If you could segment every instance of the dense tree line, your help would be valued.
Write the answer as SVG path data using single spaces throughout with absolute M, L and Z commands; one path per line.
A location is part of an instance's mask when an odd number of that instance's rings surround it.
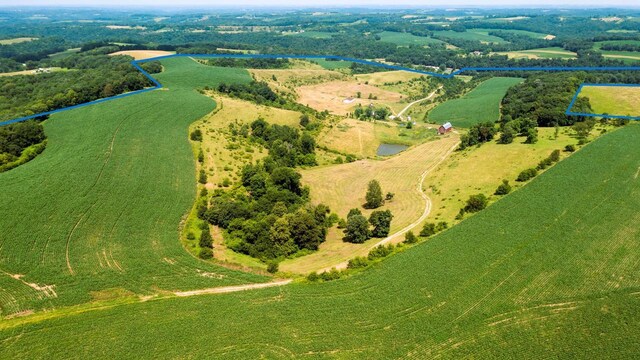
M 253 69 L 285 69 L 291 66 L 290 62 L 286 59 L 258 58 L 239 59 L 233 58 L 214 58 L 206 61 L 206 64 L 211 66 L 226 67 Z
M 567 107 L 581 83 L 586 79 L 583 73 L 559 73 L 557 74 L 542 74 L 528 77 L 525 81 L 510 88 L 503 99 L 501 111 L 503 117 L 502 121 L 506 123 L 512 120 L 532 119 L 541 127 L 571 125 L 577 121 L 578 117 L 565 115 Z M 573 106 L 573 111 L 588 113 L 592 112 L 588 99 L 580 97 Z

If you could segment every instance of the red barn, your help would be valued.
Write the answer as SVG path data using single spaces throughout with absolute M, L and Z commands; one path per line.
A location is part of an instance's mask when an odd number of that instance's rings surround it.
M 452 124 L 449 122 L 447 122 L 439 127 L 438 132 L 441 136 L 442 135 L 449 132 L 453 130 Z

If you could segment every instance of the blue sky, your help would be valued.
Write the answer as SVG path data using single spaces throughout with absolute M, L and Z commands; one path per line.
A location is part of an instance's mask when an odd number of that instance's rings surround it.
M 303 1 L 269 0 L 235 0 L 231 1 L 201 0 L 182 0 L 177 2 L 173 0 L 56 0 L 23 0 L 19 1 L 11 0 L 0 0 L 0 6 L 107 6 L 111 7 L 134 6 L 159 7 L 199 7 L 204 8 L 227 7 L 263 7 L 267 6 L 290 7 L 370 7 L 397 7 L 401 6 L 414 7 L 460 7 L 464 6 L 483 7 L 576 7 L 580 8 L 589 7 L 640 7 L 640 1 L 636 0 L 543 0 L 415 0 L 310 0 Z

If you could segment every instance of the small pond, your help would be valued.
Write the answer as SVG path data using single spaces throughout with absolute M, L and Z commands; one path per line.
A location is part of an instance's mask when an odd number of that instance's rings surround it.
M 377 155 L 380 156 L 387 156 L 394 155 L 403 151 L 407 149 L 409 147 L 405 145 L 391 144 L 380 144 L 377 150 Z

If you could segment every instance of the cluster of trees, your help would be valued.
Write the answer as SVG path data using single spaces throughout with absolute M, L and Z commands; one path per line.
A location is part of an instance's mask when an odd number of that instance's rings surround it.
M 346 222 L 343 222 L 340 227 L 345 227 L 343 241 L 354 243 L 362 243 L 372 237 L 378 237 L 380 238 L 388 236 L 390 230 L 390 226 L 393 216 L 390 210 L 377 210 L 372 212 L 368 220 L 366 218 L 359 209 L 355 208 L 349 211 Z M 362 206 L 367 209 L 375 209 L 383 205 L 385 200 L 379 183 L 376 179 L 369 182 L 367 191 L 365 197 L 366 202 Z M 391 193 L 387 193 L 386 199 L 390 200 L 395 196 Z M 371 225 L 374 229 L 369 229 Z
M 526 138 L 525 143 L 530 144 L 536 143 L 538 138 L 537 121 L 529 117 L 513 120 L 507 115 L 501 119 L 500 131 L 501 133 L 498 142 L 502 144 L 509 144 L 513 142 L 516 136 L 525 136 Z
M 31 120 L 0 127 L 0 171 L 6 170 L 12 167 L 7 165 L 15 163 L 22 157 L 25 150 L 35 145 L 43 143 L 46 139 L 42 125 L 35 120 Z M 43 151 L 40 148 L 38 152 Z
M 497 132 L 494 122 L 485 122 L 476 124 L 470 127 L 468 133 L 461 136 L 460 143 L 458 150 L 463 150 L 470 146 L 479 145 L 483 143 L 491 141 L 494 137 Z
M 227 67 L 251 69 L 285 69 L 290 67 L 290 62 L 286 59 L 264 58 L 248 58 L 244 59 L 240 58 L 215 58 L 207 60 L 205 63 L 210 66 Z
M 478 212 L 486 208 L 489 202 L 488 198 L 484 194 L 480 193 L 476 194 L 470 196 L 467 200 L 465 206 L 461 208 L 456 218 L 456 219 L 460 220 L 468 213 L 473 213 Z
M 501 111 L 504 121 L 517 120 L 523 122 L 527 119 L 534 120 L 538 126 L 544 127 L 572 125 L 580 118 L 573 116 L 567 116 L 565 112 L 567 107 L 581 83 L 585 81 L 585 73 L 554 73 L 530 76 L 522 83 L 514 86 L 509 89 L 502 101 Z M 571 110 L 577 112 L 592 113 L 588 98 L 579 97 Z
M 242 185 L 229 191 L 219 189 L 215 191 L 208 204 L 199 209 L 199 215 L 210 223 L 226 230 L 227 245 L 235 251 L 247 254 L 265 261 L 289 256 L 301 250 L 317 250 L 318 246 L 326 239 L 327 230 L 336 220 L 336 216 L 329 216 L 330 209 L 322 204 L 314 206 L 310 204 L 308 198 L 308 189 L 303 188 L 300 182 L 300 174 L 290 167 L 278 167 L 270 169 L 261 163 L 246 166 L 242 170 Z
M 316 143 L 314 138 L 306 131 L 301 134 L 299 130 L 287 125 L 269 124 L 263 119 L 259 118 L 251 123 L 250 127 L 251 131 L 251 136 L 254 140 L 259 142 L 269 149 L 269 156 L 263 160 L 266 168 L 272 169 L 278 166 L 285 166 L 289 167 L 302 166 L 312 166 L 317 164 L 315 154 Z
M 372 237 L 381 238 L 388 236 L 390 230 L 390 226 L 393 216 L 390 210 L 377 210 L 372 212 L 368 220 L 359 209 L 355 208 L 349 211 L 344 232 L 345 234 L 343 240 L 351 243 L 363 243 Z
M 254 102 L 258 104 L 272 105 L 280 99 L 277 94 L 270 89 L 267 83 L 263 82 L 252 81 L 250 84 L 234 83 L 230 84 L 222 83 L 217 86 L 217 91 L 224 94 L 241 99 Z
M 386 107 L 382 106 L 378 107 L 367 106 L 363 106 L 359 105 L 354 111 L 353 116 L 360 120 L 386 120 L 390 114 L 390 110 Z

